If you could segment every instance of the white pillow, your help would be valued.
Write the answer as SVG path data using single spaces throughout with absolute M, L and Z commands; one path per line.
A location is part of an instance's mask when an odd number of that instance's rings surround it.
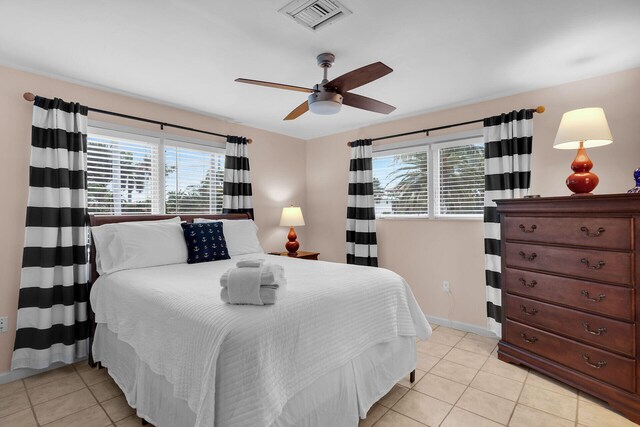
M 203 218 L 196 218 L 193 223 L 210 222 L 214 222 L 219 221 L 223 222 L 223 232 L 230 256 L 234 256 L 239 255 L 255 253 L 265 253 L 258 239 L 257 234 L 258 229 L 253 220 L 205 219 Z
M 126 269 L 137 268 L 186 262 L 187 252 L 179 217 L 166 220 L 132 222 L 108 224 L 91 228 L 96 247 L 96 266 L 99 274 L 104 274 Z

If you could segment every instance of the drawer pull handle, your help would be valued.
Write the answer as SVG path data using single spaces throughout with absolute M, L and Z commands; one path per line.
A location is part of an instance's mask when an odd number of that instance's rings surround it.
M 532 344 L 539 340 L 538 339 L 538 338 L 534 336 L 532 336 L 529 339 L 525 333 L 520 333 L 520 337 L 526 342 Z
M 606 295 L 601 293 L 595 298 L 590 297 L 590 293 L 586 290 L 581 290 L 581 294 L 589 300 L 595 302 L 600 302 L 605 299 Z
M 538 227 L 534 224 L 527 230 L 525 226 L 526 225 L 520 224 L 519 227 L 522 232 L 527 233 L 533 233 L 537 228 Z
M 533 261 L 537 256 L 538 255 L 534 252 L 527 256 L 525 252 L 521 251 L 519 251 L 519 255 L 524 259 L 528 260 L 529 261 Z
M 586 354 L 582 353 L 582 357 L 586 364 L 596 369 L 601 369 L 601 368 L 606 366 L 607 362 L 603 360 L 601 360 L 595 363 L 590 362 L 590 357 Z
M 603 261 L 597 261 L 599 262 L 595 265 L 590 265 L 589 259 L 583 258 L 579 261 L 584 264 L 585 264 L 587 268 L 595 270 L 598 270 L 602 268 L 605 264 L 605 262 Z
M 601 235 L 601 234 L 605 232 L 605 228 L 601 227 L 598 228 L 596 232 L 592 233 L 589 231 L 588 227 L 584 226 L 583 225 L 580 229 L 580 231 L 584 232 L 586 236 L 591 237 L 597 237 Z
M 599 336 L 606 332 L 607 331 L 606 327 L 601 327 L 596 330 L 598 331 L 595 331 L 591 330 L 589 323 L 585 322 L 583 322 L 582 325 L 587 333 L 594 335 Z
M 519 280 L 523 286 L 531 288 L 535 287 L 537 285 L 537 281 L 533 280 L 529 283 L 523 278 L 519 278 Z
M 528 315 L 532 316 L 538 313 L 538 310 L 534 308 L 528 311 L 526 306 L 520 304 L 520 310 L 524 313 Z

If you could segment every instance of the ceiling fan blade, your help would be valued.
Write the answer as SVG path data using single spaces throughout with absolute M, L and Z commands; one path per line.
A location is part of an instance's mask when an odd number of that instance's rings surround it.
M 366 84 L 378 79 L 392 72 L 393 70 L 381 62 L 376 62 L 347 73 L 332 80 L 324 85 L 325 88 L 332 88 L 343 94 L 348 91 Z
M 278 89 L 282 89 L 295 91 L 308 93 L 312 93 L 316 92 L 314 89 L 296 86 L 263 81 L 240 78 L 234 80 L 237 82 L 250 84 L 269 87 Z
M 284 119 L 285 120 L 291 120 L 295 119 L 303 114 L 309 110 L 308 102 L 306 101 L 305 101 L 297 107 L 288 114 Z
M 374 99 L 351 93 L 343 93 L 343 104 L 362 109 L 375 112 L 385 114 L 389 114 L 397 108 L 390 105 L 376 100 Z

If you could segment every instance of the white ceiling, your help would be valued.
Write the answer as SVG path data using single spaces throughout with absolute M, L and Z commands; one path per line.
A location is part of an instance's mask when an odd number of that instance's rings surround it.
M 121 92 L 283 134 L 308 139 L 446 107 L 521 92 L 640 66 L 640 0 L 340 0 L 353 14 L 314 33 L 277 12 L 289 0 L 180 0 L 122 0 L 100 1 L 0 0 L 0 64 Z M 308 112 L 296 120 L 285 122 L 281 119 L 305 99 L 305 94 L 236 83 L 233 79 L 241 77 L 310 87 L 322 79 L 322 70 L 316 66 L 316 55 L 326 51 L 337 55 L 329 79 L 378 60 L 394 69 L 394 73 L 353 91 L 393 105 L 398 109 L 388 116 L 346 107 L 336 116 L 320 116 Z

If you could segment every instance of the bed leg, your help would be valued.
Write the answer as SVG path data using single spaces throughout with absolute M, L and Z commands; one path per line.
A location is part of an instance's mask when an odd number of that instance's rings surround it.
M 98 369 L 102 369 L 103 367 L 101 363 L 102 362 L 97 362 L 97 365 Z
M 143 425 L 147 425 L 148 423 L 145 419 L 141 419 L 141 424 Z
M 414 383 L 415 381 L 415 370 L 413 370 L 410 374 L 410 383 Z

